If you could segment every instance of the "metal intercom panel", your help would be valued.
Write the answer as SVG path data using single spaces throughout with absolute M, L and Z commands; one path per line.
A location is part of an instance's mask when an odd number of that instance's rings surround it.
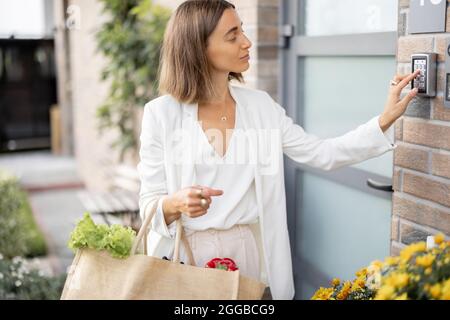
M 418 96 L 432 97 L 436 96 L 436 65 L 437 53 L 417 53 L 411 55 L 411 60 L 412 72 L 416 71 L 417 69 L 421 70 L 419 75 L 411 82 L 411 89 L 418 88 Z

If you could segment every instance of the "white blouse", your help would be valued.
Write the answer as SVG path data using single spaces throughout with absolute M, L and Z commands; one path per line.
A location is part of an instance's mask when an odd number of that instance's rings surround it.
M 213 196 L 211 204 L 205 215 L 195 218 L 191 218 L 183 214 L 182 220 L 185 231 L 187 235 L 194 231 L 204 230 L 211 228 L 222 230 L 228 229 L 237 224 L 252 224 L 258 222 L 258 217 L 254 175 L 254 171 L 249 159 L 247 140 L 240 136 L 239 130 L 243 129 L 240 114 L 240 105 L 236 102 L 236 109 L 235 126 L 224 157 L 219 156 L 214 148 L 210 143 L 198 120 L 198 105 L 194 113 L 197 130 L 196 135 L 198 149 L 194 168 L 195 172 L 195 184 L 223 190 L 223 194 L 219 196 Z M 167 226 L 165 222 L 162 206 L 163 196 L 158 203 L 157 210 L 152 222 L 152 229 L 167 237 L 174 238 L 176 231 L 176 220 Z M 394 145 L 393 129 L 383 133 L 389 142 Z
M 292 299 L 295 291 L 290 243 L 286 215 L 283 155 L 297 163 L 324 170 L 331 170 L 357 163 L 379 156 L 396 148 L 385 136 L 379 126 L 379 116 L 374 117 L 367 122 L 341 136 L 325 139 L 307 133 L 289 117 L 283 107 L 277 103 L 265 92 L 230 85 L 230 91 L 239 108 L 240 123 L 248 132 L 249 149 L 253 151 L 254 161 L 256 200 L 258 209 L 259 223 L 249 226 L 260 226 L 260 237 L 263 250 L 262 255 L 270 282 L 270 288 L 274 299 Z M 140 202 L 140 215 L 143 219 L 150 204 L 161 195 L 176 192 L 180 186 L 187 186 L 200 182 L 194 179 L 194 165 L 190 163 L 193 148 L 188 144 L 192 139 L 196 140 L 195 133 L 194 111 L 191 104 L 181 104 L 168 95 L 153 100 L 146 105 L 143 118 L 141 136 L 141 161 L 138 166 L 141 179 Z M 160 257 L 165 255 L 169 257 L 174 248 L 173 238 L 164 233 L 167 228 L 164 222 L 162 232 L 153 228 L 149 233 L 147 244 L 148 254 Z M 279 167 L 272 171 L 273 175 L 268 176 L 265 168 L 271 169 L 271 162 L 266 162 L 266 147 L 271 147 L 270 137 L 263 136 L 274 128 L 279 137 L 274 145 L 275 156 L 273 160 Z M 179 132 L 181 122 L 181 129 L 185 129 L 189 136 L 182 135 L 182 145 L 174 144 L 172 132 Z M 184 166 L 181 171 L 178 161 L 188 157 L 189 163 L 181 161 Z M 216 197 L 223 199 L 230 194 L 229 190 L 224 190 L 224 197 Z M 393 136 L 394 128 L 388 130 Z
M 202 217 L 191 218 L 183 214 L 182 219 L 186 234 L 196 231 L 204 230 L 211 228 L 222 230 L 228 229 L 237 224 L 252 224 L 258 222 L 258 217 L 255 184 L 254 168 L 249 162 L 246 153 L 248 149 L 246 140 L 239 136 L 239 129 L 243 129 L 240 117 L 239 104 L 236 102 L 235 126 L 227 147 L 226 152 L 222 158 L 210 143 L 198 120 L 198 105 L 195 113 L 196 127 L 197 151 L 195 161 L 195 184 L 212 188 L 223 190 L 223 194 L 219 196 L 212 196 L 210 207 Z M 159 201 L 156 214 L 153 220 L 152 228 L 172 237 L 175 237 L 176 225 L 175 221 L 168 226 L 165 222 L 162 207 L 162 197 Z

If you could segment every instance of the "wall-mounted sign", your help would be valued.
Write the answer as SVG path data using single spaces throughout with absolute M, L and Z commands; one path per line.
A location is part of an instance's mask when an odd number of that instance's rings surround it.
M 446 12 L 447 0 L 410 0 L 409 24 L 408 28 L 410 34 L 419 33 L 424 33 L 445 32 L 446 26 Z

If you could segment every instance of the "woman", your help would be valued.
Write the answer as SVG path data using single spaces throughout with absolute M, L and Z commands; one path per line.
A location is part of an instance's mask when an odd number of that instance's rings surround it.
M 400 101 L 401 90 L 417 75 L 397 76 L 393 79 L 385 108 L 382 114 L 342 136 L 330 139 L 320 139 L 304 132 L 266 92 L 229 85 L 232 79 L 242 82 L 242 73 L 249 68 L 249 50 L 252 44 L 245 35 L 238 15 L 233 5 L 225 1 L 195 1 L 183 2 L 173 14 L 167 26 L 162 49 L 159 86 L 163 95 L 151 101 L 145 106 L 142 124 L 139 172 L 141 180 L 140 203 L 140 214 L 143 219 L 157 201 L 157 209 L 149 234 L 147 246 L 150 256 L 173 256 L 176 219 L 182 219 L 187 242 L 191 247 L 196 265 L 203 267 L 208 260 L 217 257 L 229 257 L 235 261 L 242 274 L 259 279 L 267 284 L 274 299 L 293 299 L 294 289 L 286 212 L 283 160 L 283 153 L 296 162 L 325 170 L 330 170 L 360 162 L 380 155 L 395 148 L 385 135 L 392 132 L 392 125 L 404 112 L 408 104 L 417 92 L 413 90 Z M 181 247 L 181 261 L 187 261 L 187 255 Z

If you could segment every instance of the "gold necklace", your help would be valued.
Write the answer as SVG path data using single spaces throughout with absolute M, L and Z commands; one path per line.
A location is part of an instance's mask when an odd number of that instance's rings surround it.
M 227 116 L 226 115 L 222 115 L 220 119 L 222 120 L 220 121 L 226 121 L 227 120 Z M 226 110 L 226 102 L 225 104 L 225 112 Z

